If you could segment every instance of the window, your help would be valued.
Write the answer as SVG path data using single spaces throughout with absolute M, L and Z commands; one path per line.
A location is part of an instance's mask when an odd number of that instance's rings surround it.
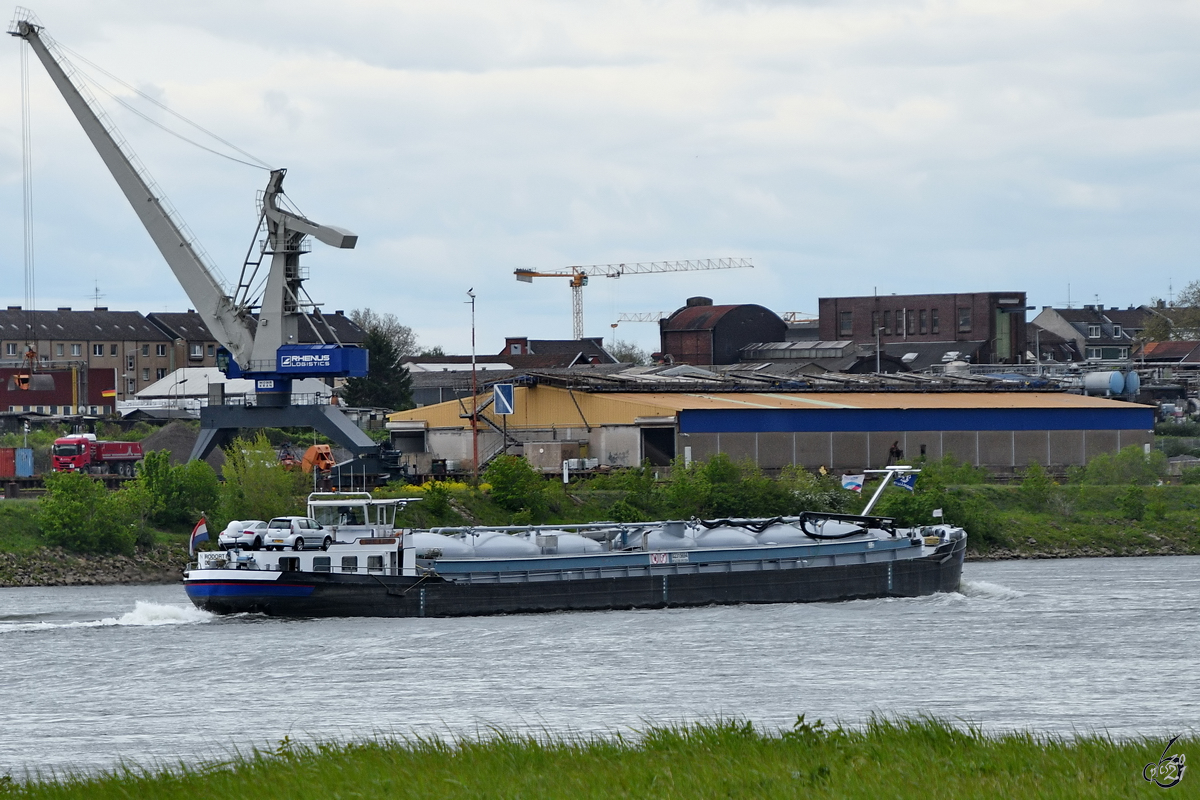
M 48 412 L 52 415 L 57 415 L 58 413 L 58 407 L 54 405 L 50 406 L 50 412 Z
M 1129 348 L 1120 348 L 1120 354 L 1119 358 L 1125 359 L 1129 357 Z
M 891 311 L 884 311 L 883 314 L 883 323 L 882 321 L 883 333 L 886 335 L 891 335 L 892 331 L 891 326 Z
M 55 353 L 56 357 L 63 357 L 64 355 L 65 346 L 62 344 L 56 344 L 55 349 Z
M 515 343 L 510 346 L 510 354 L 517 355 L 521 355 L 521 346 L 519 343 Z
M 190 344 L 189 357 L 192 359 L 203 359 L 203 345 L 198 343 Z
M 383 564 L 383 555 L 369 555 L 367 558 L 367 568 L 368 572 L 382 572 L 384 567 Z
M 314 572 L 331 572 L 331 558 L 327 556 L 316 556 L 313 560 L 313 568 Z
M 161 357 L 166 355 L 166 344 L 157 344 L 156 347 L 156 355 Z
M 104 344 L 93 344 L 93 356 L 104 356 Z
M 872 311 L 871 316 L 871 331 L 873 335 L 878 333 L 880 329 L 880 311 Z
M 358 559 L 357 556 L 343 556 L 341 559 L 341 572 L 356 572 Z
M 215 356 L 215 346 L 210 344 L 207 348 L 207 355 L 211 358 Z
M 907 335 L 912 335 L 915 333 L 916 315 L 915 311 L 904 310 L 904 315 Z
M 927 318 L 927 311 L 923 309 L 919 311 L 919 333 L 923 335 L 928 333 Z
M 968 307 L 958 308 L 958 332 L 971 332 L 972 322 L 971 316 L 972 309 Z
M 141 354 L 144 358 L 149 356 L 149 344 L 141 344 Z
M 939 334 L 939 312 L 937 308 L 932 308 L 930 311 L 930 332 L 933 334 Z
M 1101 325 L 1088 325 L 1088 338 L 1100 338 L 1101 334 Z
M 62 406 L 62 413 L 65 415 L 72 415 L 72 406 L 68 405 Z
M 156 380 L 161 380 L 166 377 L 167 372 L 166 368 L 158 368 L 156 371 Z
M 72 356 L 81 356 L 82 348 L 82 344 L 71 344 L 70 349 Z
M 97 406 L 93 405 L 94 406 L 90 406 L 90 412 L 88 412 L 92 415 L 96 415 L 97 413 Z
M 150 373 L 149 368 L 142 368 L 142 379 L 145 383 L 145 381 L 149 381 Z
M 1086 359 L 1097 359 L 1101 357 L 1101 348 L 1090 348 L 1086 348 Z
M 6 343 L 6 355 L 12 356 L 16 356 L 18 353 L 18 348 L 16 343 L 9 342 L 11 343 Z
M 114 357 L 118 356 L 118 344 L 110 344 L 110 355 Z
M 848 337 L 853 335 L 853 316 L 851 311 L 841 311 L 839 314 L 839 336 Z
M 294 557 L 283 557 L 279 558 L 279 567 L 280 571 L 300 571 L 300 558 L 296 556 Z
M 126 369 L 129 371 L 133 371 L 135 368 L 135 358 L 132 354 L 127 357 L 127 365 Z
M 1122 327 L 1119 325 L 1113 325 L 1113 338 L 1122 338 L 1123 334 Z
M 135 379 L 131 378 L 127 380 L 127 390 L 128 394 L 134 394 L 136 391 L 136 383 Z

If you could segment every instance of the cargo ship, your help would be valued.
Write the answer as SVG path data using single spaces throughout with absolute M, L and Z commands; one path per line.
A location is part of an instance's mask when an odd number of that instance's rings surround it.
M 666 608 L 747 603 L 789 603 L 917 596 L 958 591 L 968 534 L 950 523 L 904 528 L 888 517 L 810 512 L 788 517 L 542 526 L 398 530 L 393 527 L 395 512 L 406 499 L 381 500 L 366 493 L 311 494 L 308 516 L 334 539 L 325 549 L 280 551 L 233 550 L 201 553 L 185 573 L 185 590 L 196 607 L 219 614 L 254 613 L 285 617 L 377 616 L 382 617 L 440 617 L 565 611 Z

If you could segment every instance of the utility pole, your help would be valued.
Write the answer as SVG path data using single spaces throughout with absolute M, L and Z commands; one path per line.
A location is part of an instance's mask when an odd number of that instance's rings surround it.
M 478 399 L 476 361 L 475 303 L 475 294 L 472 288 L 467 291 L 471 308 L 471 379 L 472 396 L 471 417 L 473 456 L 472 464 L 474 485 L 478 487 L 479 479 L 478 450 Z

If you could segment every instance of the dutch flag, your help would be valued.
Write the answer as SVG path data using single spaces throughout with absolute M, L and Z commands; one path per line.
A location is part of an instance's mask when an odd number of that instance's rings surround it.
M 198 523 L 194 528 L 191 534 L 189 544 L 189 555 L 194 555 L 198 544 L 209 539 L 205 518 L 202 516 Z

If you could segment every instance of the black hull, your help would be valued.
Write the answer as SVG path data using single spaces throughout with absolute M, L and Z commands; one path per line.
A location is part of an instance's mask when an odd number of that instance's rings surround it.
M 282 617 L 376 616 L 381 617 L 443 617 L 569 611 L 660 608 L 734 604 L 823 602 L 886 597 L 914 597 L 959 590 L 965 549 L 965 538 L 945 544 L 929 557 L 884 562 L 746 572 L 679 573 L 632 577 L 474 584 L 439 579 L 330 573 L 286 573 L 277 583 L 243 584 L 219 580 L 188 580 L 185 585 L 191 599 L 200 609 L 221 614 L 253 612 Z

